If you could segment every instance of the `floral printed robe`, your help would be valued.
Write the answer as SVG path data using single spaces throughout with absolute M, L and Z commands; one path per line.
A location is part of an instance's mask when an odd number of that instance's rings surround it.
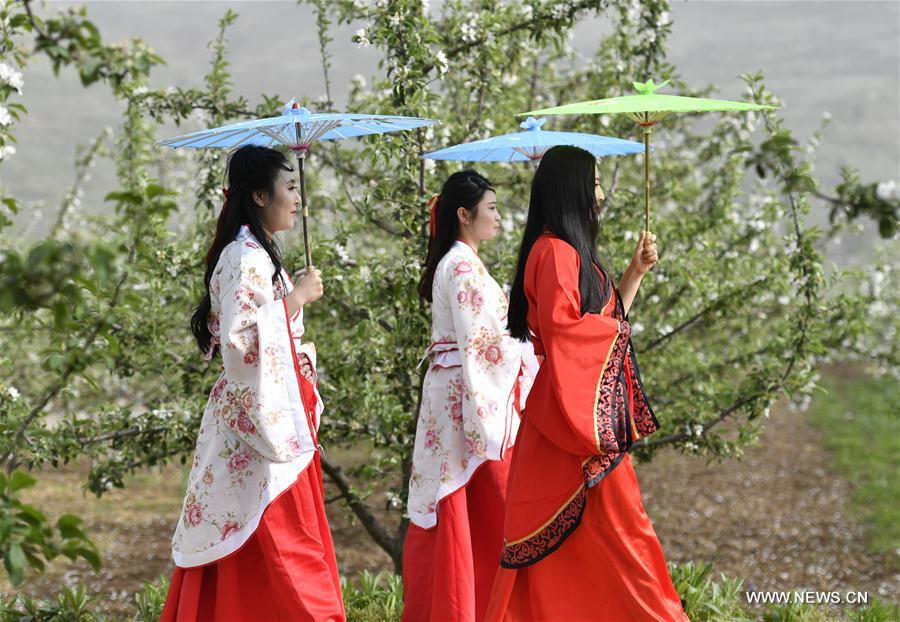
M 488 460 L 502 460 L 508 448 L 514 444 L 519 421 L 517 411 L 524 403 L 538 364 L 530 344 L 523 344 L 509 335 L 506 329 L 507 299 L 501 288 L 489 274 L 475 251 L 467 244 L 457 240 L 437 266 L 433 283 L 432 322 L 432 342 L 426 354 L 434 357 L 424 380 L 414 448 L 408 506 L 410 521 L 426 530 L 436 524 L 438 501 L 466 485 L 479 465 Z
M 245 226 L 221 254 L 210 283 L 212 307 L 208 320 L 214 343 L 219 345 L 225 367 L 211 392 L 199 430 L 197 444 L 183 508 L 173 540 L 173 558 L 178 567 L 193 567 L 213 562 L 237 550 L 253 534 L 267 505 L 290 486 L 309 464 L 317 448 L 317 428 L 323 405 L 317 391 L 315 412 L 309 413 L 301 396 L 298 353 L 305 352 L 315 366 L 314 345 L 299 343 L 303 332 L 302 309 L 289 318 L 285 296 L 293 286 L 283 270 L 284 286 L 279 279 L 272 285 L 274 267 L 267 253 Z

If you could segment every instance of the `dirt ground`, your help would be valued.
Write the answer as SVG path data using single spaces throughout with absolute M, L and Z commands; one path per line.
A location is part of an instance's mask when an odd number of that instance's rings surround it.
M 645 508 L 653 522 L 668 560 L 679 563 L 697 559 L 713 564 L 715 570 L 743 580 L 746 589 L 784 591 L 803 588 L 816 591 L 864 591 L 886 602 L 900 603 L 900 564 L 897 551 L 879 555 L 866 551 L 864 527 L 847 511 L 853 485 L 836 476 L 829 466 L 829 456 L 821 447 L 818 432 L 801 414 L 774 409 L 758 446 L 747 450 L 743 459 L 711 464 L 673 452 L 662 453 L 650 463 L 636 466 Z
M 798 588 L 826 591 L 864 590 L 888 602 L 900 602 L 900 564 L 897 551 L 880 556 L 866 552 L 864 528 L 847 511 L 852 486 L 829 470 L 829 456 L 821 448 L 817 432 L 802 415 L 774 408 L 758 447 L 749 448 L 742 460 L 708 464 L 703 459 L 668 451 L 659 454 L 652 463 L 636 465 L 646 510 L 652 519 L 668 560 L 675 562 L 701 560 L 713 564 L 716 570 L 741 579 L 750 590 L 790 590 Z M 63 584 L 84 583 L 109 614 L 125 614 L 144 581 L 152 581 L 172 571 L 168 546 L 179 512 L 187 468 L 179 465 L 136 476 L 126 489 L 113 491 L 99 500 L 82 492 L 83 469 L 75 467 L 39 474 L 39 485 L 26 499 L 53 517 L 69 511 L 85 517 L 88 530 L 98 544 L 104 564 L 99 572 L 63 560 L 54 562 L 46 575 L 29 577 L 24 588 L 28 594 L 47 598 Z M 342 572 L 352 575 L 366 568 L 374 572 L 393 569 L 390 560 L 365 534 L 358 524 L 351 524 L 336 503 L 328 508 Z M 0 580 L 0 593 L 11 594 L 11 587 Z

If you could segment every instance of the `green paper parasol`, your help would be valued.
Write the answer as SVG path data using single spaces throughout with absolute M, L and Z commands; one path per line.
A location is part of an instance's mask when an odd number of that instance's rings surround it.
M 649 169 L 650 137 L 652 126 L 670 113 L 679 112 L 738 111 L 776 109 L 773 106 L 731 101 L 656 94 L 656 90 L 667 84 L 668 80 L 657 86 L 652 79 L 644 83 L 634 82 L 633 84 L 638 94 L 576 103 L 522 113 L 521 115 L 605 114 L 625 114 L 643 128 L 645 183 L 645 216 L 646 228 L 649 232 L 649 207 L 650 185 Z

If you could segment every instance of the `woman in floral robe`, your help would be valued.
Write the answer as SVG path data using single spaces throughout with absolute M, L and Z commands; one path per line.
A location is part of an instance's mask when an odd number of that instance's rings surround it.
M 224 367 L 210 394 L 201 423 L 182 513 L 173 539 L 175 568 L 161 620 L 278 620 L 343 621 L 345 617 L 333 546 L 325 514 L 317 437 L 323 405 L 315 385 L 315 351 L 312 343 L 303 343 L 303 307 L 322 296 L 322 283 L 317 269 L 305 270 L 295 288 L 283 268 L 272 234 L 293 227 L 299 199 L 292 168 L 280 152 L 250 145 L 234 151 L 228 162 L 229 187 L 212 246 L 207 256 L 206 293 L 192 319 L 192 330 L 207 360 L 220 353 Z
M 477 252 L 480 243 L 496 236 L 500 223 L 495 194 L 488 181 L 473 171 L 463 171 L 450 176 L 439 195 L 432 200 L 431 238 L 426 266 L 420 285 L 420 294 L 432 307 L 432 338 L 426 356 L 432 359 L 424 380 L 413 458 L 408 507 L 411 522 L 405 543 L 403 566 L 405 603 L 403 620 L 450 620 L 465 622 L 483 619 L 502 544 L 503 509 L 509 460 L 518 425 L 518 412 L 525 399 L 536 362 L 532 351 L 510 337 L 505 327 L 507 299 L 499 285 L 489 275 Z

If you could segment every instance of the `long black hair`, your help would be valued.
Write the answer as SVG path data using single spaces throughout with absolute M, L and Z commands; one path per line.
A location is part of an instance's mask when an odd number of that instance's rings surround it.
M 434 275 L 438 264 L 459 236 L 459 221 L 457 213 L 459 207 L 465 208 L 474 218 L 477 214 L 477 207 L 486 192 L 495 190 L 490 181 L 473 170 L 464 170 L 451 174 L 443 185 L 434 216 L 434 232 L 429 241 L 425 268 L 418 287 L 420 297 L 432 303 L 432 288 Z
M 610 280 L 596 253 L 596 239 L 599 227 L 599 216 L 595 207 L 596 201 L 595 192 L 596 160 L 589 152 L 570 146 L 556 146 L 547 151 L 542 158 L 532 183 L 528 216 L 518 255 L 515 277 L 511 288 L 508 315 L 508 327 L 511 335 L 523 341 L 529 338 L 527 323 L 528 304 L 524 289 L 525 268 L 530 251 L 540 235 L 546 229 L 575 248 L 580 258 L 579 285 L 582 314 L 600 312 L 610 295 Z
M 205 355 L 209 350 L 212 335 L 208 327 L 208 316 L 211 309 L 211 300 L 209 288 L 212 275 L 223 249 L 234 240 L 243 224 L 247 226 L 269 256 L 275 268 L 272 278 L 273 286 L 277 278 L 281 279 L 281 257 L 279 249 L 266 233 L 263 227 L 258 206 L 253 199 L 252 193 L 260 191 L 274 197 L 276 180 L 281 170 L 294 171 L 284 154 L 271 148 L 249 145 L 240 147 L 229 154 L 227 165 L 228 187 L 225 202 L 218 219 L 215 236 L 206 256 L 206 268 L 204 280 L 205 292 L 191 318 L 191 329 L 201 350 Z

